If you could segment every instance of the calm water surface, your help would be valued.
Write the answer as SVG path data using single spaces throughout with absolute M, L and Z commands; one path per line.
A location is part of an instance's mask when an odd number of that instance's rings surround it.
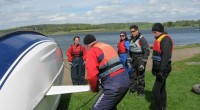
M 175 29 L 169 28 L 171 29 L 166 29 L 166 32 L 168 32 L 173 40 L 175 45 L 185 45 L 189 44 L 200 43 L 200 30 L 193 28 L 187 28 Z M 66 54 L 65 56 L 66 51 L 73 42 L 73 37 L 76 35 L 80 36 L 81 40 L 81 44 L 83 44 L 83 39 L 86 34 L 68 34 L 64 35 L 56 35 L 48 36 L 54 39 L 60 46 L 63 52 L 64 59 L 65 57 L 66 59 Z M 92 33 L 96 38 L 99 42 L 100 41 L 107 43 L 111 45 L 116 49 L 116 46 L 119 39 L 119 33 L 121 32 L 105 32 L 103 33 L 99 32 L 95 32 L 97 33 Z M 152 34 L 151 30 L 141 30 L 141 32 L 145 38 L 146 38 L 151 46 L 154 40 L 153 34 Z M 130 32 L 127 32 L 128 37 L 130 37 Z

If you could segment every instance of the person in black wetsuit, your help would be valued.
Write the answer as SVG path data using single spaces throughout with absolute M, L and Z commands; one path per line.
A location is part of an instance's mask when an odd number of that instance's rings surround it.
M 164 32 L 164 26 L 160 23 L 156 23 L 152 26 L 152 30 L 154 37 L 155 35 L 155 40 L 153 46 L 153 53 L 152 58 L 153 62 L 152 69 L 152 74 L 157 77 L 156 78 L 153 88 L 153 93 L 155 100 L 155 110 L 166 110 L 167 101 L 166 84 L 166 80 L 168 76 L 171 71 L 171 61 L 173 46 L 173 42 L 171 38 L 168 34 Z

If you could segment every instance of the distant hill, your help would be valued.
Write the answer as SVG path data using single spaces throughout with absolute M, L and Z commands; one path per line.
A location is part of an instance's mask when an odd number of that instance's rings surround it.
M 138 25 L 140 29 L 150 29 L 153 23 L 143 22 L 135 22 L 131 23 L 115 23 L 97 24 L 47 24 L 35 25 L 25 26 L 9 29 L 4 30 L 0 30 L 0 35 L 4 35 L 4 34 L 16 31 L 23 30 L 31 30 L 40 32 L 47 35 L 52 34 L 59 34 L 76 33 L 93 32 L 97 32 L 114 31 L 129 30 L 129 27 L 133 24 L 134 24 Z M 199 27 L 200 25 L 200 20 L 195 21 L 193 20 L 181 20 L 183 21 L 170 22 L 172 21 L 163 23 L 165 27 L 175 27 L 179 28 L 184 27 Z

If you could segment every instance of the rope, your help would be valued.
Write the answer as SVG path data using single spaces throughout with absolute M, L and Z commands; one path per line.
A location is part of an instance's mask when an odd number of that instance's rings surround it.
M 65 68 L 66 68 L 71 71 L 71 69 L 64 64 Z
M 85 103 L 78 108 L 74 110 L 78 110 L 82 108 L 88 104 L 94 97 L 97 97 L 95 96 L 99 93 L 97 93 L 92 97 Z M 64 64 L 65 68 L 67 68 L 68 70 L 72 70 L 71 69 Z
M 88 101 L 78 108 L 74 110 L 78 110 L 87 105 L 98 93 L 97 93 L 92 97 L 91 97 Z

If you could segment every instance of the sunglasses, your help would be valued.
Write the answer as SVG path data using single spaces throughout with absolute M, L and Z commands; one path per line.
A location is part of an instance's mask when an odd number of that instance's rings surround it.
M 136 32 L 136 30 L 134 31 L 129 31 L 132 33 Z
M 120 35 L 120 37 L 125 37 L 125 35 Z

